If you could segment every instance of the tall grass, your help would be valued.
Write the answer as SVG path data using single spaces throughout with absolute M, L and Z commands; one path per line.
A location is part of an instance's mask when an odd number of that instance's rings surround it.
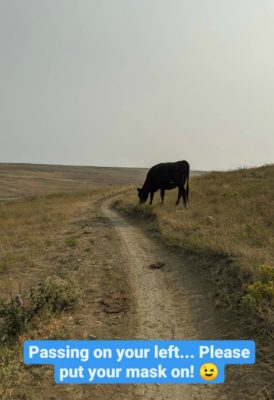
M 156 196 L 154 207 L 140 207 L 137 203 L 137 195 L 135 191 L 123 198 L 116 205 L 120 210 L 140 220 L 140 216 L 145 216 L 154 221 L 155 230 L 160 234 L 162 240 L 185 254 L 196 256 L 196 266 L 202 266 L 208 276 L 212 278 L 219 289 L 221 298 L 232 307 L 241 307 L 265 322 L 267 327 L 267 333 L 273 335 L 274 314 L 273 309 L 274 301 L 274 165 L 257 168 L 243 169 L 226 172 L 214 172 L 198 177 L 192 178 L 190 184 L 190 207 L 186 211 L 181 205 L 176 209 L 174 205 L 177 194 L 174 190 L 166 193 L 165 205 L 161 206 Z
M 60 273 L 54 262 L 48 259 L 48 253 L 56 254 L 56 249 L 72 251 L 73 240 L 66 242 L 69 237 L 68 229 L 69 223 L 75 216 L 79 216 L 83 205 L 89 204 L 90 200 L 97 192 L 84 191 L 79 193 L 53 194 L 47 196 L 33 197 L 22 200 L 6 203 L 0 203 L 0 349 L 0 399 L 17 399 L 11 388 L 17 380 L 28 381 L 27 369 L 22 365 L 22 345 L 25 338 L 42 337 L 48 326 L 55 323 L 61 312 L 72 306 L 79 300 L 80 292 L 73 274 Z

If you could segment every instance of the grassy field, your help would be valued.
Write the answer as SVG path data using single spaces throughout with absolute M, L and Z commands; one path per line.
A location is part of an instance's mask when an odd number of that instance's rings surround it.
M 190 207 L 186 210 L 181 206 L 175 210 L 174 204 L 177 197 L 175 191 L 167 192 L 165 205 L 161 206 L 156 196 L 155 205 L 139 207 L 136 192 L 132 191 L 131 195 L 119 202 L 116 206 L 131 215 L 140 215 L 151 220 L 165 242 L 188 255 L 195 256 L 199 259 L 198 263 L 217 285 L 219 300 L 225 302 L 228 307 L 240 307 L 247 309 L 265 322 L 264 328 L 266 334 L 273 334 L 274 264 L 274 166 L 264 166 L 259 168 L 243 169 L 227 172 L 213 172 L 203 176 L 191 178 L 190 187 Z
M 62 234 L 66 228 L 69 220 L 75 213 L 75 207 L 81 207 L 85 201 L 91 197 L 91 193 L 85 192 L 59 195 L 56 194 L 0 204 L 0 232 L 1 236 L 0 251 L 0 342 L 1 346 L 0 365 L 0 399 L 22 398 L 12 390 L 14 380 L 20 380 L 22 384 L 29 379 L 27 371 L 22 369 L 21 356 L 21 347 L 26 334 L 45 337 L 51 330 L 53 316 L 70 304 L 70 300 L 67 298 L 68 292 L 79 290 L 76 286 L 72 289 L 70 278 L 75 278 L 71 271 L 69 275 L 56 270 L 55 263 L 47 260 L 47 252 L 62 242 L 64 248 L 72 246 L 71 242 L 66 244 L 65 240 L 72 241 L 70 236 L 62 238 Z M 25 303 L 22 308 L 16 304 L 16 296 L 18 292 Z M 52 307 L 56 300 L 64 303 L 59 310 Z M 75 302 L 79 300 L 76 294 Z M 21 397 L 28 399 L 33 397 Z
M 142 182 L 144 170 L 116 168 L 76 167 L 39 165 L 0 164 L 0 171 L 0 255 L 0 398 L 10 400 L 29 400 L 41 397 L 41 393 L 47 393 L 52 389 L 51 398 L 70 399 L 75 397 L 74 388 L 67 394 L 62 393 L 62 388 L 53 390 L 51 368 L 46 367 L 30 369 L 22 364 L 22 343 L 27 338 L 89 338 L 88 334 L 100 328 L 88 327 L 78 321 L 90 312 L 101 313 L 97 303 L 93 304 L 96 291 L 102 295 L 108 286 L 103 280 L 102 274 L 107 275 L 102 267 L 90 281 L 90 274 L 96 260 L 98 264 L 105 262 L 105 258 L 98 260 L 94 251 L 94 246 L 99 249 L 105 238 L 101 228 L 94 238 L 92 229 L 74 225 L 73 221 L 79 219 L 84 214 L 96 219 L 96 204 L 125 184 Z M 82 296 L 90 300 L 91 304 L 82 304 Z M 109 281 L 115 283 L 115 277 L 111 276 Z M 90 324 L 94 324 L 94 318 L 90 317 Z M 103 335 L 102 328 L 97 333 Z M 106 250 L 105 257 L 109 256 Z
M 57 193 L 0 203 L 0 233 L 1 237 L 0 248 L 0 398 L 4 400 L 22 400 L 47 399 L 70 400 L 81 397 L 79 393 L 85 392 L 85 399 L 93 397 L 96 390 L 98 399 L 109 398 L 111 387 L 99 389 L 93 385 L 88 385 L 84 390 L 81 386 L 57 387 L 53 384 L 52 368 L 47 366 L 29 368 L 22 363 L 22 346 L 25 339 L 89 339 L 95 335 L 101 338 L 116 337 L 122 325 L 120 318 L 114 321 L 112 314 L 106 314 L 100 300 L 106 298 L 110 305 L 112 301 L 111 294 L 115 286 L 115 294 L 119 293 L 121 272 L 112 256 L 113 250 L 109 243 L 108 231 L 104 227 L 100 211 L 100 201 L 122 189 L 104 187 L 68 193 Z M 125 281 L 120 292 L 125 290 Z M 113 246 L 118 246 L 114 239 Z M 108 267 L 115 263 L 115 268 Z
M 136 189 L 116 202 L 115 207 L 136 221 L 143 220 L 143 227 L 166 245 L 171 246 L 176 252 L 180 252 L 192 268 L 196 268 L 205 278 L 213 282 L 216 290 L 215 303 L 218 308 L 223 310 L 224 318 L 230 321 L 231 327 L 228 337 L 241 339 L 248 338 L 256 340 L 258 362 L 263 372 L 261 379 L 262 388 L 261 399 L 272 399 L 274 395 L 274 387 L 269 380 L 273 373 L 274 349 L 273 345 L 274 333 L 274 165 L 248 169 L 242 169 L 226 172 L 213 172 L 190 180 L 190 200 L 188 209 L 184 209 L 181 204 L 176 210 L 175 205 L 177 190 L 167 192 L 165 204 L 160 205 L 160 195 L 156 196 L 154 205 L 138 205 Z
M 155 196 L 155 206 L 138 206 L 136 186 L 143 183 L 146 170 L 133 170 L 86 167 L 72 167 L 7 165 L 1 164 L 1 198 L 21 198 L 15 201 L 1 201 L 0 206 L 0 333 L 0 399 L 30 400 L 51 389 L 52 369 L 48 367 L 34 368 L 23 367 L 21 360 L 21 349 L 24 338 L 89 338 L 89 332 L 93 333 L 96 320 L 105 318 L 95 298 L 110 290 L 107 281 L 119 287 L 121 271 L 117 271 L 117 261 L 113 259 L 115 268 L 107 269 L 113 254 L 107 234 L 102 227 L 97 205 L 104 198 L 120 190 L 123 184 L 134 184 L 134 188 L 115 203 L 116 207 L 146 228 L 153 235 L 190 262 L 191 268 L 197 268 L 207 278 L 213 281 L 216 289 L 216 307 L 222 308 L 230 320 L 232 328 L 237 325 L 236 338 L 251 338 L 257 341 L 259 362 L 263 370 L 262 399 L 273 399 L 274 389 L 269 377 L 273 375 L 274 267 L 274 166 L 215 173 L 190 178 L 190 209 L 174 206 L 177 194 L 175 190 L 166 192 L 165 204 L 161 206 L 159 194 Z M 52 392 L 53 399 L 75 399 L 75 386 L 70 393 Z M 101 326 L 109 326 L 105 333 L 98 328 L 98 336 L 109 338 L 113 323 L 112 319 Z M 24 308 L 18 307 L 16 296 L 19 292 L 24 302 Z M 83 315 L 90 315 L 90 326 L 85 326 Z M 90 299 L 86 305 L 81 302 L 83 291 L 86 299 Z M 107 397 L 103 391 L 100 398 Z M 62 312 L 67 309 L 71 310 L 67 314 Z M 22 390 L 23 385 L 28 385 L 26 390 Z M 82 217 L 90 219 L 81 222 Z
M 40 195 L 52 193 L 67 192 L 94 189 L 94 187 L 103 187 L 117 185 L 140 184 L 142 183 L 147 170 L 140 168 L 127 168 L 103 167 L 81 166 L 72 166 L 28 164 L 0 164 L 0 201 L 14 199 L 20 197 Z

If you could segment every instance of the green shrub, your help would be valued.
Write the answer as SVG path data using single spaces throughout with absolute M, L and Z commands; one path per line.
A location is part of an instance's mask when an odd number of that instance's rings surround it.
M 247 286 L 246 293 L 243 297 L 244 302 L 251 305 L 261 305 L 263 301 L 269 302 L 273 299 L 274 295 L 274 286 L 272 281 L 265 282 L 259 281 L 256 282 Z
M 274 267 L 269 265 L 264 264 L 259 267 L 259 275 L 261 280 L 265 282 L 270 281 L 274 281 Z
M 260 310 L 262 311 L 264 308 L 264 306 L 271 305 L 274 299 L 274 267 L 264 264 L 259 267 L 257 272 L 258 276 L 258 280 L 250 284 L 246 288 L 246 292 L 242 299 L 244 304 L 253 309 Z
M 37 317 L 44 315 L 50 317 L 54 314 L 58 313 L 65 309 L 74 305 L 78 301 L 80 292 L 78 288 L 72 280 L 68 279 L 64 279 L 57 276 L 52 276 L 47 278 L 36 287 L 31 290 L 29 296 L 26 296 L 25 304 L 18 304 L 15 298 L 7 302 L 0 299 L 0 317 L 2 320 L 0 326 L 0 340 L 2 343 L 16 339 L 19 335 L 26 331 L 30 325 L 34 323 Z
M 79 295 L 79 291 L 77 287 L 72 280 L 66 279 L 61 278 L 57 276 L 47 277 L 44 281 L 39 284 L 38 288 L 31 290 L 30 297 L 32 305 L 32 311 L 35 315 L 42 310 L 45 310 L 49 313 L 53 313 L 60 312 L 64 309 L 69 307 L 73 305 L 78 301 Z
M 22 333 L 27 328 L 28 318 L 28 313 L 25 308 L 16 303 L 16 301 L 12 299 L 11 301 L 6 303 L 2 300 L 0 300 L 0 318 L 2 318 L 2 326 L 0 332 L 0 342 L 4 342 L 10 338 L 16 337 Z

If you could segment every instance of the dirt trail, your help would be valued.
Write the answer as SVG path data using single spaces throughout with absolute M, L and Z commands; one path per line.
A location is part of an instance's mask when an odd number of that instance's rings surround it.
M 128 222 L 111 207 L 111 203 L 126 190 L 112 189 L 108 191 L 97 191 L 86 197 L 80 197 L 71 203 L 72 210 L 66 221 L 54 233 L 52 244 L 42 255 L 32 273 L 27 275 L 23 270 L 17 273 L 17 281 L 22 280 L 26 289 L 47 276 L 53 274 L 74 279 L 81 289 L 81 297 L 78 305 L 50 321 L 38 327 L 35 333 L 36 338 L 88 340 L 95 339 L 232 339 L 226 325 L 224 312 L 215 308 L 215 297 L 210 284 L 206 283 L 179 253 L 168 249 L 157 242 L 153 235 L 147 234 L 132 222 Z M 254 379 L 251 370 L 246 374 L 248 366 L 230 367 L 226 369 L 226 380 L 225 385 L 54 385 L 52 367 L 48 366 L 37 367 L 25 368 L 17 376 L 16 384 L 11 386 L 10 393 L 3 400 L 13 400 L 38 398 L 42 400 L 173 400 L 240 400 L 260 399 L 260 396 L 250 396 L 251 384 Z M 162 268 L 151 269 L 149 265 L 162 262 Z M 67 246 L 72 238 L 75 245 Z M 253 385 L 253 394 L 258 389 Z
M 167 250 L 146 235 L 141 229 L 130 224 L 119 214 L 111 208 L 113 198 L 105 201 L 102 205 L 102 213 L 110 219 L 120 238 L 120 249 L 116 250 L 121 252 L 125 261 L 124 272 L 130 284 L 135 301 L 135 309 L 130 320 L 131 327 L 135 334 L 134 339 L 212 339 L 219 338 L 213 296 L 206 283 L 202 282 L 197 275 L 191 272 L 191 268 L 182 262 L 181 258 Z M 145 400 L 166 399 L 181 400 L 224 399 L 228 398 L 224 391 L 224 385 L 137 385 L 133 389 L 132 398 Z M 160 261 L 165 265 L 159 269 L 151 269 L 149 266 Z

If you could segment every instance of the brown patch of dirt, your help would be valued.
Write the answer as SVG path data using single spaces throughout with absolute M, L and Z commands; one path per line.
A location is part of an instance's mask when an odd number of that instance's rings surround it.
M 163 262 L 159 261 L 154 263 L 153 263 L 148 266 L 149 268 L 154 269 L 159 269 L 163 268 L 166 264 Z
M 127 298 L 125 294 L 121 291 L 116 291 L 114 292 L 109 294 L 105 296 L 105 298 L 101 300 L 101 304 L 103 305 L 103 309 L 106 313 L 111 314 L 119 313 L 126 310 L 127 306 Z

